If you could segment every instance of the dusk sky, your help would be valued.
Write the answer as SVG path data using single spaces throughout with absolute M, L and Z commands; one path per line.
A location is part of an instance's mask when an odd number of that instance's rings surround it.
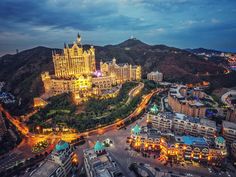
M 202 47 L 236 52 L 236 0 L 0 0 L 0 55 L 8 53 L 15 53 L 16 49 L 22 50 L 38 46 L 56 47 L 62 48 L 64 42 L 73 42 L 78 32 L 82 34 L 82 43 L 87 44 L 100 45 L 115 44 L 119 43 L 133 36 L 138 39 L 150 44 L 163 44 L 180 48 L 193 48 Z

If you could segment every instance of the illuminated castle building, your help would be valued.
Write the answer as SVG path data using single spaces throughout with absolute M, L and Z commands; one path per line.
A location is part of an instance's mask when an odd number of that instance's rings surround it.
M 55 74 L 51 75 L 47 72 L 42 73 L 41 76 L 44 86 L 45 93 L 47 94 L 47 97 L 67 92 L 71 92 L 74 96 L 76 102 L 80 102 L 86 100 L 89 96 L 98 95 L 100 96 L 102 92 L 108 90 L 112 89 L 114 85 L 125 83 L 123 82 L 134 80 L 141 80 L 141 66 L 133 66 L 128 64 L 120 65 L 116 64 L 116 60 L 113 58 L 112 64 L 104 63 L 100 63 L 101 67 L 101 71 L 96 71 L 95 50 L 92 45 L 88 50 L 84 50 L 81 44 L 81 38 L 79 34 L 78 34 L 76 42 L 72 44 L 64 44 L 64 50 L 60 53 L 53 51 L 52 55 L 54 66 Z M 118 95 L 116 91 L 115 94 L 109 94 L 112 96 Z
M 119 85 L 119 83 L 123 83 L 127 81 L 138 80 L 142 79 L 141 78 L 141 66 L 133 66 L 127 63 L 121 64 L 117 64 L 115 58 L 113 58 L 111 62 L 100 62 L 100 68 L 101 72 L 105 75 L 112 75 L 112 74 L 116 76 L 116 81 Z
M 85 75 L 89 75 L 96 71 L 95 62 L 95 50 L 92 45 L 89 50 L 83 50 L 83 48 L 81 44 L 81 38 L 79 34 L 78 33 L 77 40 L 74 44 L 64 44 L 63 54 L 60 54 L 53 52 L 53 60 L 55 72 L 55 76 L 58 78 L 71 78 L 79 76 L 84 74 Z

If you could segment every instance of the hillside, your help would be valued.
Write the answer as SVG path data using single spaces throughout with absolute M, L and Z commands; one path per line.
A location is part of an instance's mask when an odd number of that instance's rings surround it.
M 188 52 L 188 51 L 162 45 L 148 45 L 136 39 L 130 39 L 116 45 L 96 46 L 95 45 L 97 65 L 101 59 L 104 61 L 110 60 L 115 56 L 120 64 L 126 62 L 133 64 L 140 64 L 143 68 L 143 76 L 145 77 L 147 72 L 158 70 L 164 73 L 165 80 L 170 81 L 174 81 L 187 83 L 198 82 L 204 80 L 208 80 L 216 83 L 216 86 L 228 87 L 235 86 L 236 83 L 235 78 L 235 73 L 232 73 L 226 76 L 222 75 L 224 69 L 213 62 L 207 61 L 200 57 Z M 0 58 L 0 81 L 6 81 L 7 85 L 6 89 L 16 95 L 18 99 L 22 97 L 22 109 L 30 105 L 33 97 L 40 95 L 43 91 L 40 75 L 41 71 L 49 71 L 53 74 L 53 66 L 51 53 L 53 49 L 42 47 L 37 47 L 32 49 L 26 50 L 14 55 L 6 55 Z M 204 76 L 207 71 L 210 76 Z M 87 48 L 88 44 L 83 47 Z
M 210 49 L 200 48 L 196 48 L 194 49 L 185 49 L 186 51 L 197 54 L 203 53 L 208 54 L 214 54 L 212 53 L 217 54 L 219 55 L 223 52 L 221 51 Z

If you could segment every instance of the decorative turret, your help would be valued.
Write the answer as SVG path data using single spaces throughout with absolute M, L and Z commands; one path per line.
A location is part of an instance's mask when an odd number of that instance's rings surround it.
M 76 43 L 79 44 L 81 43 L 81 37 L 79 33 L 77 35 L 77 39 Z
M 69 144 L 66 142 L 62 140 L 56 145 L 56 148 L 55 146 L 56 151 L 61 151 L 66 149 L 69 148 Z
M 223 149 L 225 149 L 226 145 L 225 139 L 222 137 L 220 136 L 215 138 L 215 142 L 216 148 Z
M 104 152 L 105 150 L 104 145 L 99 141 L 97 141 L 94 146 L 94 151 L 98 154 L 100 154 Z
M 140 134 L 141 130 L 140 126 L 137 124 L 136 123 L 135 128 L 134 126 L 131 130 L 131 134 L 134 136 L 136 136 Z
M 115 56 L 112 60 L 112 64 L 115 65 L 116 64 L 116 60 Z
M 158 107 L 155 103 L 150 109 L 150 112 L 154 114 L 157 114 L 158 112 Z

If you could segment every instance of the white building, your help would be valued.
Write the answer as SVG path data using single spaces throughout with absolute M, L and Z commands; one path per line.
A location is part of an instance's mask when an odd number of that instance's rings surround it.
M 231 122 L 227 121 L 223 121 L 222 126 L 223 137 L 225 138 L 226 142 L 230 144 L 231 143 L 236 140 L 236 123 Z
M 162 131 L 169 131 L 171 130 L 175 132 L 175 134 L 181 134 L 179 135 L 185 134 L 194 136 L 213 137 L 215 136 L 217 131 L 215 122 L 207 119 L 201 119 L 192 117 L 177 113 L 173 114 L 169 113 L 160 113 L 156 115 L 148 114 L 147 113 L 148 119 L 152 124 L 153 127 L 158 129 Z
M 156 82 L 162 82 L 163 80 L 163 73 L 161 73 L 157 71 L 156 72 L 152 72 L 147 74 L 147 78 L 148 80 L 152 80 Z
M 97 141 L 94 147 L 95 148 L 85 149 L 84 152 L 84 164 L 87 176 L 88 177 L 113 177 L 118 176 L 122 177 L 123 175 L 120 170 L 116 163 L 105 150 L 103 145 L 101 142 Z
M 56 145 L 56 147 L 52 152 L 40 165 L 36 170 L 32 172 L 30 176 L 35 177 L 65 177 L 69 176 L 70 173 L 72 168 L 72 161 L 71 161 L 73 153 L 72 148 L 67 142 L 61 141 Z

